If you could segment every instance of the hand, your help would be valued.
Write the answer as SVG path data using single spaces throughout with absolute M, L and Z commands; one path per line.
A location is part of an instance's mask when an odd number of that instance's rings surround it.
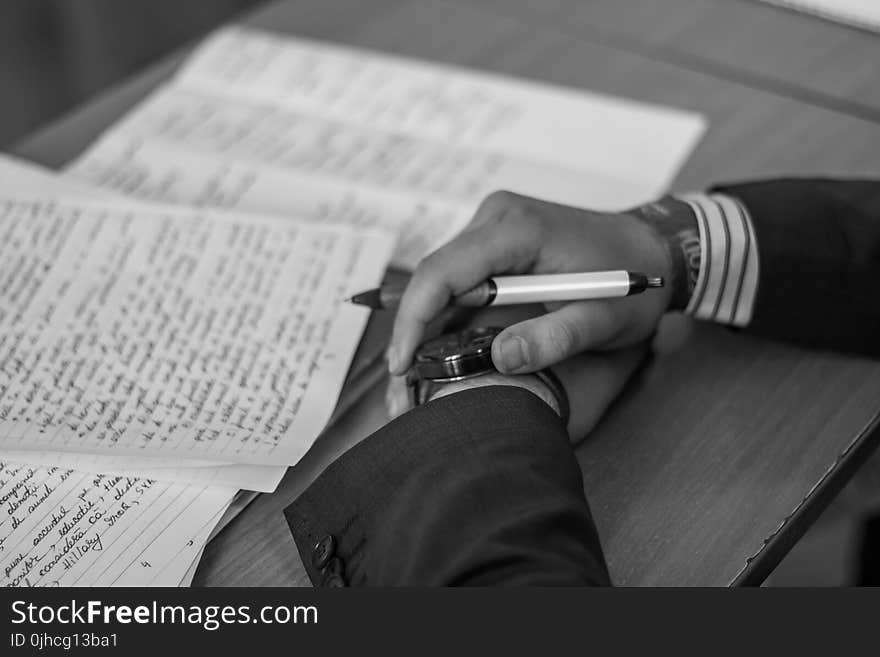
M 647 341 L 629 347 L 606 352 L 582 352 L 555 365 L 553 369 L 566 391 L 570 404 L 570 415 L 567 429 L 573 443 L 585 438 L 618 395 L 649 351 Z M 544 307 L 531 305 L 490 308 L 478 312 L 467 322 L 467 326 L 509 326 L 540 316 Z M 389 415 L 392 419 L 409 409 L 409 401 L 404 377 L 391 376 L 386 396 L 386 404 Z M 525 378 L 517 375 L 494 375 L 490 377 L 480 377 L 459 382 L 451 392 L 487 385 L 518 385 L 518 379 Z
M 611 269 L 624 269 L 643 272 L 651 276 L 670 276 L 672 266 L 661 236 L 644 221 L 632 215 L 598 213 L 498 191 L 485 199 L 465 232 L 423 260 L 412 277 L 399 306 L 388 353 L 389 371 L 398 376 L 407 371 L 416 347 L 424 340 L 426 327 L 447 305 L 452 296 L 468 290 L 494 274 L 513 273 L 546 274 Z M 492 359 L 498 371 L 505 373 L 532 372 L 554 364 L 586 350 L 606 350 L 636 344 L 650 337 L 670 303 L 671 289 L 665 287 L 632 297 L 584 301 L 547 305 L 550 312 L 509 326 L 493 343 Z

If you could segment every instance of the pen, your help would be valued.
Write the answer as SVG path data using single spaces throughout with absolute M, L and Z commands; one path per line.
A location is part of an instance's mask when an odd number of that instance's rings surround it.
M 621 270 L 545 275 L 505 276 L 492 277 L 468 291 L 454 297 L 449 305 L 464 307 L 480 307 L 492 305 L 508 305 L 534 303 L 541 303 L 623 297 L 643 292 L 649 288 L 658 288 L 664 285 L 663 277 L 650 277 L 642 273 Z M 351 297 L 349 301 L 375 310 L 396 308 L 403 294 L 404 286 L 394 285 L 364 291 Z

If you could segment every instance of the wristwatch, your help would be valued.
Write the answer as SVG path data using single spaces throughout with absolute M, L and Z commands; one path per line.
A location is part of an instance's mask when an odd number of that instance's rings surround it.
M 482 327 L 465 329 L 454 333 L 446 334 L 422 344 L 415 353 L 414 359 L 406 378 L 410 404 L 415 407 L 443 394 L 445 388 L 458 388 L 457 383 L 479 377 L 497 377 L 499 384 L 519 385 L 531 390 L 554 408 L 565 424 L 569 417 L 569 401 L 564 388 L 556 375 L 548 368 L 531 374 L 515 375 L 502 375 L 494 366 L 491 356 L 492 342 L 503 329 L 495 327 Z M 548 390 L 554 404 L 546 398 L 536 386 Z

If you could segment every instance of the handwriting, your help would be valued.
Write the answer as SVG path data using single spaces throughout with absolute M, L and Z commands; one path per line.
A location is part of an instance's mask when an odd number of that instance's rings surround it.
M 13 272 L 15 285 L 0 286 L 0 307 L 14 306 L 23 288 L 35 289 L 28 302 L 0 321 L 0 335 L 17 335 L 0 346 L 0 440 L 11 447 L 141 455 L 179 454 L 185 458 L 220 457 L 230 462 L 276 464 L 294 463 L 315 438 L 330 414 L 367 315 L 342 303 L 345 290 L 380 281 L 393 240 L 384 234 L 302 222 L 168 210 L 151 212 L 82 203 L 21 203 L 0 205 L 0 230 L 15 235 L 20 251 L 49 239 L 46 234 L 64 229 L 64 244 L 28 278 Z M 12 268 L 0 260 L 0 277 Z
M 0 497 L 8 503 L 15 500 L 18 508 L 33 508 L 15 525 L 0 522 L 0 584 L 7 586 L 73 586 L 145 583 L 139 564 L 149 562 L 157 572 L 176 559 L 181 551 L 192 547 L 193 528 L 202 526 L 228 504 L 233 491 L 220 488 L 200 488 L 133 478 L 113 477 L 51 467 L 38 467 L 0 460 Z

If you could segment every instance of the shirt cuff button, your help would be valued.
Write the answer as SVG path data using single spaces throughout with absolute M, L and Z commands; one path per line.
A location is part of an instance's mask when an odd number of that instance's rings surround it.
M 335 554 L 336 546 L 336 539 L 331 535 L 326 535 L 315 544 L 312 551 L 312 562 L 314 567 L 319 570 L 323 569 Z

